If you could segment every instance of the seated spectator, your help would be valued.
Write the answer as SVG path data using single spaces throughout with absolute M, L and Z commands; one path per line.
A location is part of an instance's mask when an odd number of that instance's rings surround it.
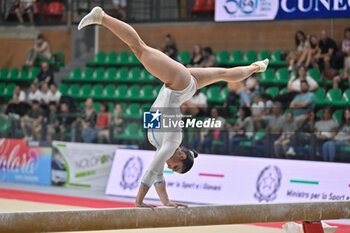
M 333 88 L 339 88 L 339 83 L 342 81 L 347 81 L 348 83 L 348 87 L 350 87 L 350 28 L 346 28 L 348 29 L 345 29 L 345 38 L 342 43 L 342 49 L 344 60 L 344 72 L 339 75 L 333 78 Z
M 242 90 L 241 90 L 239 94 L 240 96 L 240 106 L 243 107 L 245 106 L 246 107 L 250 108 L 251 104 L 252 98 L 255 94 L 259 93 L 259 86 L 258 79 L 256 76 L 252 76 L 250 77 L 244 81 L 244 86 Z
M 117 15 L 117 19 L 118 18 L 124 21 L 127 19 L 126 8 L 127 4 L 127 0 L 113 0 L 113 6 L 116 11 Z
M 228 147 L 229 149 L 229 153 L 234 153 L 234 152 L 241 141 L 247 140 L 247 139 L 252 137 L 254 133 L 254 125 L 253 120 L 251 116 L 251 112 L 249 108 L 247 107 L 241 107 L 239 110 L 239 115 L 237 121 L 233 127 L 233 132 L 229 132 L 233 134 L 234 135 L 230 135 L 229 143 Z
M 192 144 L 193 142 L 193 149 L 198 150 L 199 148 L 206 153 L 208 153 L 212 152 L 212 141 L 215 140 L 220 141 L 224 141 L 224 135 L 225 135 L 223 131 L 226 127 L 226 120 L 222 117 L 220 116 L 217 108 L 213 107 L 210 112 L 210 118 L 214 118 L 216 121 L 220 121 L 221 123 L 221 128 L 217 129 L 218 128 L 212 129 L 203 129 L 199 132 L 201 133 L 195 137 L 194 138 Z
M 300 57 L 297 63 L 298 66 L 301 66 L 303 63 L 307 69 L 310 65 L 311 64 L 313 68 L 318 68 L 318 62 L 320 55 L 321 51 L 319 47 L 317 37 L 314 35 L 310 35 L 308 41 L 307 49 L 305 50 L 304 51 Z
M 41 104 L 41 107 L 45 110 L 47 109 L 50 101 L 51 92 L 50 91 L 47 84 L 45 82 L 41 87 L 41 91 L 40 100 L 39 100 Z
M 341 50 L 337 51 L 335 55 L 335 60 L 333 66 L 334 68 L 338 70 L 342 68 L 345 62 L 346 57 L 350 57 L 350 26 L 349 28 L 345 28 L 344 33 L 344 38 L 342 41 L 341 46 Z
M 251 106 L 251 113 L 253 118 L 261 114 L 264 110 L 264 104 L 259 94 L 255 94 L 253 97 L 253 102 Z
M 23 90 L 22 91 L 20 86 L 16 85 L 14 89 L 13 95 L 12 99 L 9 102 L 6 110 L 6 114 L 12 113 L 15 114 L 22 116 L 25 112 L 24 111 L 23 106 L 25 103 L 26 99 L 26 95 L 24 91 Z
M 309 89 L 309 85 L 307 81 L 303 80 L 302 82 L 301 80 L 301 93 L 296 96 L 295 97 L 291 103 L 289 108 L 293 109 L 293 113 L 296 121 L 299 124 L 302 119 L 304 119 L 306 114 L 307 114 L 308 110 L 312 110 L 313 112 L 315 105 L 315 97 L 314 93 L 310 92 Z
M 29 20 L 31 24 L 34 24 L 34 18 L 35 4 L 36 0 L 17 0 L 15 4 L 15 10 L 16 16 L 19 22 L 22 24 L 24 23 L 23 16 L 24 13 L 27 13 L 28 15 Z
M 266 145 L 265 143 L 266 149 L 266 154 L 268 155 L 272 155 L 273 142 L 279 138 L 284 124 L 285 118 L 281 113 L 282 108 L 282 104 L 280 102 L 276 102 L 273 104 L 272 111 L 273 115 L 269 118 L 267 126 L 265 130 L 266 134 L 265 138 L 266 140 Z
M 267 120 L 272 116 L 272 112 L 273 102 L 271 101 L 272 97 L 268 94 L 265 93 L 261 95 L 261 107 L 257 106 L 259 111 L 253 113 L 253 109 L 252 112 L 254 123 L 255 131 L 257 131 L 261 129 L 262 127 L 263 121 Z M 254 104 L 253 102 L 252 108 L 256 106 Z M 254 96 L 253 101 L 255 97 L 256 96 Z M 256 99 L 255 103 L 257 101 Z
M 103 131 L 106 130 L 108 131 L 108 127 L 110 123 L 109 124 L 110 117 L 109 108 L 108 110 L 108 105 L 104 103 L 100 103 L 100 113 L 98 113 L 97 123 L 95 126 L 95 127 L 97 138 L 98 140 L 98 134 Z
M 60 100 L 60 99 L 62 95 L 60 91 L 58 89 L 57 91 L 57 86 L 55 84 L 51 84 L 50 87 L 49 98 L 50 102 L 55 102 L 58 107 Z
M 241 91 L 244 87 L 243 81 L 239 81 L 235 82 L 229 82 L 227 83 L 228 93 L 226 100 L 224 104 L 224 107 L 235 106 L 238 98 Z
M 30 91 L 28 95 L 28 100 L 30 104 L 31 104 L 33 100 L 35 100 L 40 101 L 41 95 L 41 91 L 39 90 L 38 89 L 36 85 L 35 84 L 31 84 L 30 87 Z
M 185 102 L 181 105 L 181 110 L 182 114 L 186 115 L 190 115 L 193 117 L 199 116 L 203 116 L 205 113 L 205 109 L 207 106 L 207 97 L 198 89 L 191 99 Z
M 41 68 L 40 72 L 36 78 L 35 78 L 33 83 L 40 87 L 45 83 L 49 86 L 53 84 L 54 84 L 54 73 L 50 68 L 48 63 L 46 62 L 44 62 L 41 64 Z
M 57 117 L 59 124 L 60 140 L 65 140 L 65 133 L 70 132 L 72 129 L 72 124 L 75 120 L 74 114 L 69 111 L 69 108 L 67 103 L 64 102 L 60 104 L 60 112 Z
M 43 35 L 41 34 L 39 34 L 33 48 L 30 49 L 27 55 L 25 66 L 27 66 L 32 67 L 35 62 L 40 60 L 49 61 L 51 57 L 51 52 L 50 47 L 47 41 L 45 41 Z
M 37 100 L 33 100 L 32 104 L 32 108 L 21 118 L 21 127 L 24 135 L 24 139 L 27 140 L 32 140 L 34 136 L 35 141 L 36 140 L 40 140 L 35 133 L 36 129 L 41 126 L 40 125 L 42 121 L 44 116 L 44 112 L 40 107 L 39 103 Z
M 58 116 L 57 111 L 57 107 L 56 102 L 52 101 L 49 104 L 49 113 L 47 118 L 46 127 L 46 141 L 50 142 L 51 141 L 55 138 L 55 135 L 59 126 Z M 36 138 L 41 138 L 42 130 L 42 128 L 40 124 L 35 130 Z
M 93 102 L 92 98 L 88 98 L 85 102 L 85 109 L 80 117 L 73 123 L 72 136 L 72 141 L 75 142 L 76 140 L 77 133 L 81 130 L 82 134 L 83 142 L 89 143 L 93 143 L 95 141 L 97 134 L 96 136 L 96 132 L 94 129 L 96 124 L 97 118 L 97 113 L 95 109 L 93 107 Z
M 171 58 L 175 60 L 177 59 L 177 47 L 170 34 L 167 34 L 165 38 L 165 46 L 163 50 L 163 52 Z
M 201 63 L 200 64 L 201 67 L 214 67 L 218 66 L 218 62 L 216 58 L 213 54 L 212 48 L 210 47 L 205 47 L 203 50 L 203 59 Z
M 315 134 L 316 138 L 314 147 L 315 145 L 316 151 L 316 156 L 320 156 L 322 146 L 325 141 L 329 140 L 333 140 L 336 135 L 336 133 L 338 126 L 339 126 L 337 122 L 332 119 L 332 113 L 331 108 L 327 107 L 323 111 L 321 120 L 316 122 L 315 127 Z
M 121 133 L 123 128 L 122 126 L 123 124 L 123 115 L 122 117 L 123 110 L 120 104 L 116 104 L 114 108 L 114 110 L 113 114 L 110 114 L 108 123 L 109 129 L 102 129 L 104 130 L 98 132 L 98 143 L 103 143 L 105 142 L 110 143 L 110 136 L 115 136 Z
M 336 44 L 335 41 L 327 36 L 327 32 L 324 30 L 322 30 L 321 33 L 321 38 L 319 42 L 319 47 L 321 51 L 321 53 L 319 59 L 319 64 L 322 70 L 323 70 L 324 67 L 325 69 L 330 68 L 334 61 L 335 55 L 338 49 Z
M 288 84 L 287 85 L 288 92 L 284 94 L 276 96 L 274 101 L 285 102 L 289 102 L 293 100 L 295 96 L 299 94 L 301 91 L 301 81 L 306 81 L 310 87 L 309 91 L 315 91 L 319 86 L 315 80 L 307 74 L 305 66 L 300 66 L 299 68 L 298 66 L 297 74 L 289 80 Z
M 331 140 L 327 141 L 323 144 L 322 150 L 323 158 L 324 161 L 335 161 L 336 156 L 339 152 L 340 147 L 349 146 L 350 144 L 350 109 L 346 108 L 344 111 L 342 118 L 341 127 L 340 125 L 339 130 L 335 137 Z
M 295 40 L 296 50 L 288 54 L 287 59 L 289 65 L 288 70 L 291 71 L 294 69 L 295 64 L 299 59 L 303 53 L 303 52 L 307 50 L 308 44 L 308 42 L 307 37 L 303 31 L 299 30 L 298 30 L 295 35 Z
M 190 62 L 187 66 L 188 67 L 200 67 L 200 65 L 202 62 L 204 58 L 202 52 L 202 48 L 199 44 L 195 45 L 193 49 L 191 61 Z
M 274 142 L 274 149 L 276 157 L 279 158 L 280 156 L 280 150 L 282 146 L 283 151 L 283 155 L 287 155 L 287 150 L 291 140 L 291 138 L 294 134 L 297 129 L 297 125 L 295 119 L 294 121 L 293 113 L 292 111 L 288 111 L 286 114 L 284 123 L 282 129 L 282 133 L 280 137 Z

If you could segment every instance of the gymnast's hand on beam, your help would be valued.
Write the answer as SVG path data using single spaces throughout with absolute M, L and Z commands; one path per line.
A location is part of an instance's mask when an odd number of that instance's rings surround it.
M 154 208 L 158 207 L 154 205 L 149 205 L 142 202 L 142 203 L 135 202 L 135 207 L 139 207 L 152 208 L 150 209 L 154 210 Z
M 185 207 L 186 208 L 189 206 L 187 205 L 175 202 L 169 201 L 163 205 L 168 206 L 172 206 L 176 208 L 181 207 Z

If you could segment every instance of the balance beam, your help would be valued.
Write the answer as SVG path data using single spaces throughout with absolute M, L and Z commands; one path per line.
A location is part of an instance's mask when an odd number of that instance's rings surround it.
M 299 221 L 314 221 L 334 219 L 343 219 L 350 218 L 350 201 L 332 201 L 330 202 L 288 203 L 258 204 L 220 205 L 192 206 L 188 208 L 179 208 L 161 207 L 154 210 L 143 208 L 92 209 L 91 210 L 51 211 L 29 212 L 12 212 L 0 213 L 0 232 L 13 233 L 46 232 L 73 231 L 103 230 L 166 227 L 235 224 L 261 223 L 272 222 Z

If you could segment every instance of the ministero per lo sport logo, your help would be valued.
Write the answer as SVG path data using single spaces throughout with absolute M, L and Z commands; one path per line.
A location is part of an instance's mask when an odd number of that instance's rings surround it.
M 144 112 L 143 117 L 143 129 L 167 129 L 172 130 L 170 129 L 189 128 L 209 128 L 218 129 L 223 127 L 222 122 L 213 118 L 193 118 L 188 115 L 183 115 L 180 113 L 163 113 L 158 110 L 154 111 Z M 165 111 L 168 112 L 170 111 Z

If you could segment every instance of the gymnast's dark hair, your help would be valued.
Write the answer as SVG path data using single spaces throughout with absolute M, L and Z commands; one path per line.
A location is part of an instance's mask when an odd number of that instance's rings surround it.
M 180 173 L 186 173 L 193 167 L 194 161 L 195 158 L 198 157 L 198 152 L 194 150 L 181 147 L 180 150 L 186 155 L 186 159 L 182 160 L 183 164 L 182 172 Z

